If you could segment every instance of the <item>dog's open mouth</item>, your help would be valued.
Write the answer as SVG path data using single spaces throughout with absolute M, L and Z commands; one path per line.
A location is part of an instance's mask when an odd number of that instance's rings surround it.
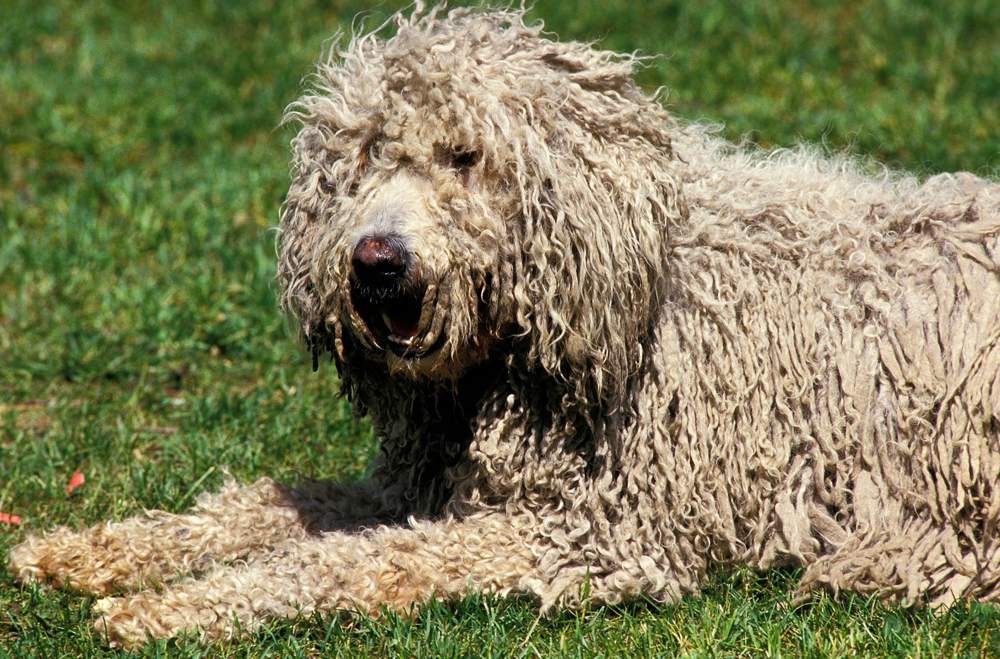
M 351 288 L 352 304 L 378 347 L 389 350 L 401 357 L 414 358 L 423 357 L 440 348 L 442 335 L 430 337 L 427 330 L 433 315 L 433 301 L 427 299 L 427 286 L 423 285 L 410 288 L 391 287 L 383 288 L 368 288 L 356 283 Z

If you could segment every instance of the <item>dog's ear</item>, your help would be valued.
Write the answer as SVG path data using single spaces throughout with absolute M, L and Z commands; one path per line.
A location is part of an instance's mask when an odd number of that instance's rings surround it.
M 311 276 L 313 251 L 319 238 L 316 222 L 297 200 L 291 198 L 291 192 L 283 207 L 277 234 L 276 246 L 278 259 L 276 276 L 281 307 L 298 324 L 301 335 L 313 354 L 315 369 L 318 356 L 332 347 L 332 337 L 328 333 L 322 318 L 320 297 Z
M 328 352 L 338 361 L 338 369 L 343 356 L 342 333 L 335 311 L 330 309 L 329 299 L 336 298 L 336 290 L 321 290 L 317 272 L 329 266 L 328 262 L 318 256 L 329 253 L 321 244 L 336 238 L 335 228 L 320 219 L 332 213 L 330 204 L 336 203 L 334 195 L 324 189 L 328 168 L 315 167 L 315 153 L 328 153 L 323 147 L 321 133 L 313 126 L 304 126 L 292 141 L 293 155 L 291 170 L 292 179 L 282 210 L 276 238 L 277 264 L 276 279 L 281 307 L 298 325 L 302 338 L 313 353 L 314 365 L 321 354 Z M 340 278 L 330 277 L 328 281 L 338 282 Z
M 517 176 L 523 216 L 512 257 L 518 265 L 514 294 L 517 324 L 524 329 L 529 340 L 528 359 L 573 387 L 573 394 L 582 401 L 613 400 L 640 365 L 646 339 L 660 307 L 665 290 L 670 228 L 687 216 L 669 137 L 672 122 L 659 103 L 642 93 L 632 82 L 629 65 L 598 52 L 607 70 L 602 73 L 600 62 L 581 61 L 570 53 L 547 56 L 546 65 L 563 68 L 570 79 L 569 92 L 559 104 L 535 113 L 535 122 L 522 145 L 523 160 Z

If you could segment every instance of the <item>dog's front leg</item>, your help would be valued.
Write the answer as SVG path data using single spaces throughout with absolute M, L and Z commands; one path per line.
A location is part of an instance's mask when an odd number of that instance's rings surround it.
M 29 537 L 10 552 L 10 571 L 21 581 L 48 581 L 56 584 L 104 595 L 117 587 L 136 587 L 148 582 L 159 582 L 182 574 L 209 568 L 213 562 L 237 559 L 264 552 L 293 538 L 304 538 L 322 531 L 359 524 L 372 525 L 379 520 L 378 499 L 372 495 L 365 483 L 347 486 L 315 483 L 296 489 L 288 488 L 268 479 L 262 479 L 249 486 L 241 487 L 229 482 L 220 492 L 202 496 L 192 512 L 182 515 L 153 510 L 121 522 L 99 524 L 80 532 L 62 527 L 43 535 Z
M 461 521 L 421 522 L 401 527 L 381 527 L 357 533 L 334 532 L 318 537 L 296 539 L 243 565 L 220 566 L 201 578 L 176 582 L 161 592 L 146 591 L 134 595 L 100 600 L 95 607 L 102 615 L 95 626 L 116 642 L 132 647 L 151 637 L 171 637 L 185 631 L 198 631 L 206 640 L 235 634 L 238 630 L 251 631 L 267 620 L 321 611 L 352 610 L 376 614 L 381 607 L 404 611 L 435 596 L 447 598 L 474 591 L 502 594 L 523 586 L 533 572 L 534 556 L 512 518 L 495 515 Z

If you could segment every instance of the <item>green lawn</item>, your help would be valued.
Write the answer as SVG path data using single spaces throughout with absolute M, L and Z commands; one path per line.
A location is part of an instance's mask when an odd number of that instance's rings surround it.
M 375 450 L 368 426 L 353 422 L 328 367 L 315 374 L 275 306 L 273 231 L 287 179 L 289 129 L 277 129 L 278 120 L 328 36 L 365 8 L 361 2 L 169 2 L 155 12 L 147 2 L 94 3 L 7 0 L 0 11 L 0 511 L 21 515 L 21 527 L 0 525 L 0 561 L 26 531 L 123 517 L 144 507 L 183 510 L 199 492 L 219 487 L 224 464 L 242 481 L 266 474 L 291 481 L 302 475 L 357 478 Z M 669 106 L 679 116 L 725 123 L 727 134 L 775 147 L 806 139 L 925 173 L 956 169 L 996 175 L 1000 142 L 1000 7 L 996 0 L 851 2 L 679 2 L 614 0 L 599 3 L 541 0 L 534 12 L 563 38 L 598 39 L 610 48 L 662 55 L 639 76 L 649 89 L 665 84 Z M 665 607 L 642 603 L 539 618 L 528 602 L 470 599 L 455 605 L 430 604 L 415 619 L 338 617 L 279 623 L 241 641 L 214 646 L 209 652 L 227 655 L 459 655 L 782 654 L 1000 655 L 1000 608 L 977 605 L 959 607 L 943 615 L 889 608 L 857 597 L 819 597 L 797 608 L 789 603 L 795 572 L 719 574 L 701 597 Z M 0 655 L 58 656 L 112 653 L 90 631 L 92 599 L 20 586 L 0 571 Z M 171 641 L 146 647 L 147 654 L 201 655 L 198 643 Z M 68 498 L 63 486 L 78 467 L 88 482 Z M 372 24 L 398 3 L 388 2 L 368 14 Z

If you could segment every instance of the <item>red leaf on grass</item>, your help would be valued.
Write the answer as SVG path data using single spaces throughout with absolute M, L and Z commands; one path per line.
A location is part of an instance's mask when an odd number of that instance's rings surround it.
M 21 518 L 17 515 L 15 515 L 3 512 L 0 512 L 0 524 L 19 525 L 21 522 Z
M 65 489 L 67 495 L 70 495 L 75 490 L 85 483 L 85 478 L 83 474 L 80 470 L 76 470 L 72 475 Z

